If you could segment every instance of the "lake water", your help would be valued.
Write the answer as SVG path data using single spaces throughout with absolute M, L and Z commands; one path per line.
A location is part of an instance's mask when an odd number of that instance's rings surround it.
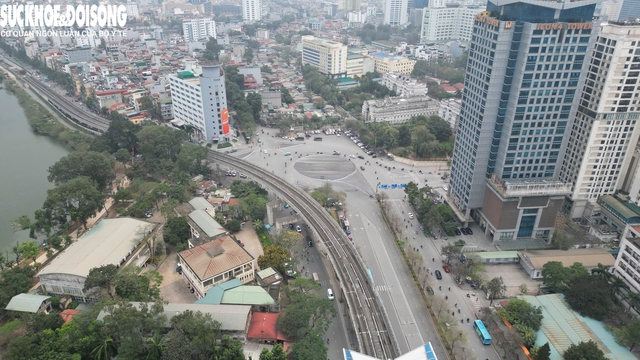
M 10 222 L 22 215 L 28 215 L 33 219 L 33 212 L 41 207 L 46 197 L 46 190 L 52 188 L 52 184 L 47 181 L 47 168 L 69 153 L 69 149 L 48 137 L 37 135 L 31 129 L 16 97 L 2 89 L 0 93 L 0 108 L 3 112 L 0 116 L 0 250 L 5 257 L 8 249 L 12 259 L 11 248 L 15 243 L 29 240 L 27 231 L 14 232 L 11 227 Z

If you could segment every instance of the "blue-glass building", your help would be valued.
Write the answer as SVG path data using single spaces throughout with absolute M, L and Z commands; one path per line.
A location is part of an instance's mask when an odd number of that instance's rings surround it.
M 545 2 L 530 0 L 488 0 L 486 12 L 476 16 L 471 43 L 461 111 L 452 160 L 449 197 L 465 221 L 475 220 L 483 230 L 497 239 L 547 237 L 552 231 L 556 214 L 570 188 L 557 180 L 572 124 L 575 117 L 594 41 L 594 26 L 592 22 L 597 0 L 588 0 L 569 2 Z

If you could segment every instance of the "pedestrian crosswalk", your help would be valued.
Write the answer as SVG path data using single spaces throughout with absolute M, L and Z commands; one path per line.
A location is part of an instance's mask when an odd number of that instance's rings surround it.
M 390 290 L 387 285 L 376 285 L 375 288 L 376 291 L 379 292 L 385 292 Z
M 398 172 L 389 172 L 389 177 L 394 178 L 403 178 L 408 177 L 408 175 L 404 173 Z
M 479 298 L 476 293 L 468 293 L 469 297 L 468 300 L 475 309 L 476 311 L 480 311 L 480 310 L 483 306 L 479 299 Z

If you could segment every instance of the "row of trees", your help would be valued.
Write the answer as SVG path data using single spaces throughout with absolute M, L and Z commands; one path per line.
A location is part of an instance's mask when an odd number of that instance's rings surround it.
M 115 358 L 122 359 L 200 359 L 245 360 L 241 342 L 221 336 L 220 323 L 213 320 L 210 315 L 198 312 L 186 311 L 174 316 L 168 321 L 161 302 L 151 303 L 140 303 L 137 307 L 126 301 L 111 302 L 100 303 L 92 309 L 83 311 L 66 324 L 58 312 L 43 313 L 25 316 L 26 331 L 8 344 L 8 351 L 3 357 L 9 360 L 38 359 L 47 360 L 70 359 L 98 359 L 103 360 Z M 106 314 L 101 320 L 96 320 L 101 310 Z M 168 322 L 171 328 L 165 327 Z
M 430 187 L 426 186 L 419 188 L 417 184 L 413 182 L 406 183 L 404 191 L 407 196 L 409 203 L 416 211 L 416 215 L 418 222 L 427 229 L 430 229 L 433 233 L 437 233 L 438 229 L 442 229 L 447 233 L 451 233 L 458 225 L 452 210 L 447 204 L 435 204 L 434 199 L 435 195 Z
M 259 119 L 262 108 L 262 98 L 260 94 L 255 92 L 249 93 L 245 98 L 244 87 L 244 75 L 238 73 L 237 67 L 227 66 L 225 69 L 225 81 L 228 105 L 235 110 L 237 123 L 240 128 L 249 132 L 253 131 L 257 125 L 255 119 Z
M 418 116 L 401 125 L 394 126 L 383 123 L 364 123 L 348 119 L 345 124 L 346 128 L 357 134 L 363 143 L 376 148 L 383 147 L 389 151 L 393 151 L 403 157 L 412 156 L 420 158 L 441 158 L 451 156 L 453 148 L 452 130 L 449 124 L 438 116 Z

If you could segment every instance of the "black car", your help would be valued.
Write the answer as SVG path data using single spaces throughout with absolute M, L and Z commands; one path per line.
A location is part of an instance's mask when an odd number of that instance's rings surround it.
M 468 235 L 467 230 L 465 227 L 461 227 L 463 228 L 460 228 L 461 233 L 465 235 Z
M 466 229 L 468 235 L 473 235 L 473 234 L 472 230 L 468 227 Z
M 364 156 L 360 155 L 358 155 L 359 160 L 360 159 L 364 159 Z
M 438 270 L 436 270 L 435 273 L 436 278 L 439 280 L 443 279 L 442 278 L 442 275 L 440 271 Z
M 295 225 L 292 223 L 290 224 L 289 225 L 289 229 L 294 230 L 295 229 Z
M 364 166 L 361 166 L 360 169 L 364 171 L 365 170 Z
M 309 247 L 313 247 L 313 242 L 311 241 L 309 241 L 308 244 Z
M 455 235 L 461 235 L 461 232 L 457 227 L 454 231 Z

